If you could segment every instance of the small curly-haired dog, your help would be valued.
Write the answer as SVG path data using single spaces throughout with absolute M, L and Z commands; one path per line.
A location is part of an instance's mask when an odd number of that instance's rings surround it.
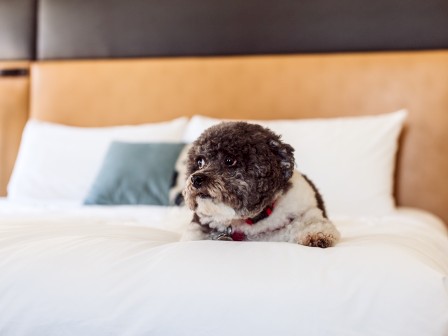
M 293 148 L 281 141 L 280 137 L 270 130 L 259 125 L 242 122 L 224 122 L 206 130 L 194 143 L 188 153 L 186 186 L 184 190 L 185 203 L 195 212 L 193 218 L 183 236 L 183 240 L 199 240 L 204 239 L 262 241 L 284 241 L 325 248 L 332 246 L 338 241 L 340 234 L 326 215 L 323 201 L 314 184 L 294 168 Z

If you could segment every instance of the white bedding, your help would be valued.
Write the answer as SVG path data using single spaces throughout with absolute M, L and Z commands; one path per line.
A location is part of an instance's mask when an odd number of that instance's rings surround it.
M 426 213 L 412 209 L 400 209 L 392 215 L 377 218 L 341 217 L 334 219 L 343 236 L 341 243 L 333 248 L 323 250 L 285 243 L 227 242 L 202 241 L 178 243 L 180 229 L 191 218 L 187 209 L 154 207 L 86 207 L 63 204 L 47 206 L 18 205 L 0 201 L 0 335 L 95 335 L 344 335 L 414 335 L 419 336 L 448 335 L 448 238 L 442 222 Z

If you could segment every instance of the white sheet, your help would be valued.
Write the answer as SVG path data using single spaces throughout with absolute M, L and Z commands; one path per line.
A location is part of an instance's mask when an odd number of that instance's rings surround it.
M 448 335 L 448 238 L 442 223 L 430 215 L 413 209 L 401 209 L 390 216 L 378 218 L 334 218 L 344 237 L 337 247 L 324 250 L 283 243 L 227 242 L 177 242 L 180 228 L 191 218 L 188 210 L 176 208 L 144 207 L 121 207 L 105 208 L 64 205 L 41 206 L 21 205 L 0 202 L 0 335 L 246 335 L 407 335 Z

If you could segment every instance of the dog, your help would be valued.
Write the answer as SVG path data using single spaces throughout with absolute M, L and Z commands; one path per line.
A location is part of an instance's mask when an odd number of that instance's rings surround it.
M 188 152 L 187 167 L 187 178 L 183 194 L 185 202 L 194 213 L 193 218 L 183 235 L 182 240 L 201 240 L 268 241 L 297 243 L 301 245 L 324 248 L 334 246 L 341 236 L 333 223 L 328 219 L 323 200 L 314 184 L 304 175 L 295 169 L 294 151 L 293 147 L 283 142 L 279 136 L 270 130 L 259 125 L 245 122 L 223 122 L 204 131 L 192 145 Z

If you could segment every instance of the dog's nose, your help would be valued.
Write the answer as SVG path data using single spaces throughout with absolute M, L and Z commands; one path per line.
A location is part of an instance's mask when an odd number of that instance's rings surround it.
M 205 180 L 205 176 L 201 174 L 196 174 L 198 175 L 193 175 L 191 178 L 192 183 L 195 188 L 198 189 L 202 186 Z

